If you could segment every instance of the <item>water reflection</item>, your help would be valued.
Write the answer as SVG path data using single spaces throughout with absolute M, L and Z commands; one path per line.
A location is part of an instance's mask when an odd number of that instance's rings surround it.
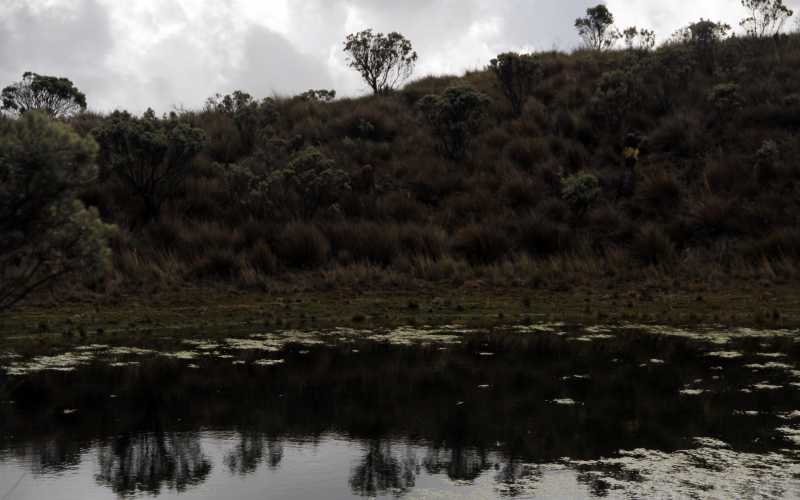
M 208 476 L 211 471 L 211 463 L 204 454 L 196 435 L 181 433 L 168 433 L 158 432 L 127 435 L 114 438 L 108 442 L 99 446 L 97 451 L 99 470 L 96 480 L 101 484 L 109 486 L 115 493 L 122 495 L 144 492 L 158 495 L 164 487 L 180 492 L 184 491 L 190 486 L 201 484 Z
M 778 481 L 772 490 L 790 494 L 800 478 L 796 453 L 782 451 L 800 446 L 791 442 L 800 406 L 799 344 L 784 336 L 731 339 L 724 348 L 738 356 L 718 356 L 720 347 L 691 337 L 620 332 L 610 335 L 577 331 L 566 335 L 477 333 L 464 338 L 461 344 L 399 345 L 382 342 L 351 340 L 345 343 L 286 344 L 278 355 L 285 361 L 279 365 L 257 364 L 266 354 L 258 349 L 226 351 L 216 343 L 204 353 L 187 359 L 150 355 L 137 357 L 137 365 L 92 360 L 74 371 L 43 371 L 0 379 L 0 484 L 23 464 L 36 476 L 58 477 L 69 473 L 84 474 L 85 464 L 94 462 L 94 484 L 119 496 L 146 494 L 165 497 L 186 492 L 201 492 L 212 476 L 233 490 L 253 477 L 285 477 L 293 485 L 307 482 L 303 470 L 312 465 L 330 473 L 306 497 L 324 497 L 328 489 L 346 487 L 349 495 L 366 497 L 407 496 L 430 487 L 484 488 L 489 480 L 491 496 L 546 495 L 555 471 L 569 470 L 572 483 L 584 488 L 576 496 L 612 497 L 625 485 L 667 479 L 672 469 L 692 472 L 680 480 L 706 488 L 691 473 L 713 478 L 720 468 L 734 470 L 751 483 Z M 654 450 L 640 455 L 620 455 L 618 450 Z M 221 437 L 219 446 L 209 447 L 208 433 Z M 315 459 L 297 458 L 301 450 L 312 450 Z M 347 469 L 343 476 L 329 472 L 340 465 Z M 647 474 L 661 466 L 663 479 Z M 700 436 L 717 439 L 704 442 L 692 441 Z M 752 472 L 768 470 L 774 479 Z

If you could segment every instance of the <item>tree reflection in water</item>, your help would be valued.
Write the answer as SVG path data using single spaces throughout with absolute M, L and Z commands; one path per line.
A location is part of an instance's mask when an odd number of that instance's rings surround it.
M 211 472 L 211 463 L 204 454 L 196 434 L 153 432 L 145 434 L 128 435 L 115 438 L 98 449 L 99 473 L 96 478 L 98 482 L 108 485 L 116 494 L 123 495 L 143 492 L 158 495 L 164 487 L 178 491 L 184 491 L 190 486 L 202 483 Z
M 374 438 L 366 443 L 366 452 L 361 460 L 352 470 L 350 480 L 350 485 L 354 494 L 366 497 L 373 497 L 390 493 L 397 495 L 407 491 L 414 487 L 417 473 L 417 461 L 415 456 L 407 452 L 405 457 L 399 459 L 394 455 L 392 446 L 390 442 Z
M 246 363 L 235 365 L 227 358 L 201 357 L 202 370 L 186 369 L 186 361 L 158 356 L 139 358 L 139 365 L 119 368 L 98 361 L 71 372 L 36 372 L 20 380 L 0 379 L 0 464 L 5 453 L 30 464 L 33 474 L 50 474 L 77 467 L 93 447 L 100 458 L 97 481 L 120 495 L 188 489 L 210 478 L 212 460 L 201 449 L 202 429 L 238 432 L 220 457 L 220 471 L 239 477 L 282 466 L 284 444 L 310 450 L 329 436 L 363 444 L 364 450 L 345 480 L 353 494 L 367 496 L 402 494 L 421 482 L 420 475 L 440 475 L 457 482 L 473 482 L 490 471 L 501 494 L 514 495 L 519 482 L 534 487 L 544 472 L 533 464 L 551 464 L 566 456 L 579 461 L 612 456 L 620 450 L 646 448 L 669 452 L 687 445 L 686 438 L 708 435 L 726 442 L 734 449 L 759 453 L 776 450 L 775 429 L 786 423 L 774 416 L 800 409 L 800 391 L 791 390 L 791 371 L 772 370 L 770 381 L 786 389 L 751 393 L 740 390 L 767 379 L 764 374 L 741 368 L 744 363 L 764 362 L 750 353 L 785 353 L 787 359 L 800 359 L 800 344 L 791 339 L 730 340 L 725 349 L 743 352 L 743 360 L 709 360 L 708 347 L 688 338 L 639 335 L 634 332 L 598 341 L 578 342 L 567 336 L 477 334 L 465 338 L 463 344 L 443 350 L 435 346 L 394 346 L 369 342 L 324 346 L 293 346 L 280 353 L 286 363 L 270 368 L 256 366 L 263 352 L 234 353 Z M 680 390 L 699 385 L 709 388 L 709 397 L 683 397 Z M 744 407 L 772 417 L 755 419 L 737 414 Z M 603 495 L 603 485 L 578 477 L 597 496 Z M 553 404 L 565 396 L 578 402 L 573 405 Z
M 268 438 L 262 434 L 257 432 L 248 431 L 240 433 L 239 442 L 226 456 L 224 461 L 231 474 L 243 476 L 255 472 L 263 461 L 266 449 L 267 460 L 267 464 L 269 468 L 274 470 L 279 466 L 284 454 L 284 448 L 283 444 L 280 440 L 273 438 Z

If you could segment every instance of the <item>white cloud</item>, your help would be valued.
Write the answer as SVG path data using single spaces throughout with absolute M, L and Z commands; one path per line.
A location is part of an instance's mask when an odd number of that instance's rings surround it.
M 482 66 L 500 51 L 568 49 L 578 43 L 572 22 L 597 0 L 75 0 L 0 0 L 0 83 L 16 81 L 27 70 L 70 77 L 87 94 L 91 107 L 105 111 L 118 107 L 141 111 L 149 106 L 165 112 L 175 105 L 199 107 L 207 96 L 240 88 L 258 96 L 299 92 L 311 88 L 333 87 L 343 96 L 367 91 L 356 74 L 347 67 L 341 49 L 345 34 L 370 27 L 380 31 L 400 31 L 412 40 L 420 56 L 417 75 L 451 73 Z M 662 41 L 678 28 L 701 17 L 722 20 L 736 26 L 743 13 L 739 0 L 606 0 L 620 27 L 635 25 L 654 28 Z M 800 12 L 800 0 L 792 0 L 795 6 Z

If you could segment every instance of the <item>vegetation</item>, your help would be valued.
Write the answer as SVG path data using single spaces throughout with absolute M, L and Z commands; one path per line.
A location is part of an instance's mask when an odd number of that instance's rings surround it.
M 386 35 L 368 29 L 355 34 L 348 35 L 344 47 L 350 67 L 357 70 L 375 94 L 384 93 L 394 89 L 397 85 L 410 77 L 413 71 L 418 55 L 413 49 L 411 42 L 395 31 Z
M 605 5 L 600 4 L 587 9 L 586 13 L 586 17 L 576 19 L 575 23 L 575 27 L 583 41 L 586 48 L 599 51 L 611 49 L 622 36 L 614 26 L 614 18 L 612 14 Z
M 739 23 L 746 31 L 748 35 L 756 37 L 774 36 L 781 32 L 787 20 L 793 15 L 793 11 L 783 4 L 783 0 L 742 0 L 742 4 L 747 10 L 750 15 Z
M 366 32 L 349 36 L 346 50 L 363 75 L 377 95 L 335 99 L 332 90 L 310 90 L 298 96 L 257 99 L 243 91 L 211 97 L 202 110 L 138 117 L 121 111 L 106 115 L 84 112 L 51 123 L 42 117 L 15 116 L 3 122 L 6 130 L 38 124 L 36 130 L 72 130 L 88 144 L 99 142 L 98 177 L 84 175 L 57 196 L 73 193 L 107 223 L 120 227 L 111 241 L 113 268 L 101 285 L 104 293 L 225 283 L 252 290 L 270 290 L 276 282 L 304 288 L 415 286 L 430 282 L 468 286 L 486 281 L 528 287 L 605 283 L 611 285 L 657 277 L 673 286 L 697 276 L 761 279 L 784 283 L 800 277 L 800 164 L 800 97 L 794 83 L 800 76 L 800 35 L 779 33 L 776 37 L 731 36 L 727 25 L 702 19 L 680 30 L 664 44 L 653 48 L 650 31 L 630 28 L 625 50 L 612 50 L 613 17 L 594 8 L 581 26 L 594 27 L 602 50 L 497 55 L 484 70 L 453 76 L 423 78 L 391 91 L 410 72 L 417 57 L 403 35 Z
M 71 275 L 82 276 L 88 280 L 101 276 L 107 269 L 110 258 L 107 243 L 111 228 L 100 221 L 96 208 L 87 209 L 75 198 L 77 190 L 95 180 L 96 167 L 93 162 L 97 147 L 92 139 L 80 137 L 66 125 L 49 122 L 45 116 L 33 111 L 16 120 L 0 119 L 0 310 L 7 309 L 23 299 L 34 290 Z
M 52 117 L 66 117 L 86 109 L 86 96 L 79 91 L 69 79 L 57 77 L 40 75 L 30 72 L 25 72 L 21 81 L 5 87 L 2 91 L 2 110 L 23 114 L 32 111 L 41 111 Z

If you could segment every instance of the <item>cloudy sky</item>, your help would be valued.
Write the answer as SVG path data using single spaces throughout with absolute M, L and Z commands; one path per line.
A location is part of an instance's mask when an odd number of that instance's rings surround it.
M 297 93 L 310 88 L 334 88 L 342 95 L 357 95 L 367 91 L 355 73 L 347 68 L 341 48 L 345 34 L 371 27 L 379 31 L 400 31 L 411 39 L 420 55 L 416 75 L 455 73 L 484 66 L 495 54 L 508 50 L 570 49 L 578 43 L 572 24 L 595 1 L 577 0 L 0 0 L 0 86 L 16 81 L 26 71 L 70 77 L 88 97 L 90 108 L 97 110 L 127 109 L 139 112 L 150 106 L 160 112 L 179 106 L 197 108 L 213 93 L 243 89 L 259 97 Z M 736 24 L 743 14 L 738 0 L 606 0 L 620 27 L 635 25 L 653 28 L 662 38 L 691 21 L 703 17 Z M 798 11 L 800 0 L 789 0 Z

